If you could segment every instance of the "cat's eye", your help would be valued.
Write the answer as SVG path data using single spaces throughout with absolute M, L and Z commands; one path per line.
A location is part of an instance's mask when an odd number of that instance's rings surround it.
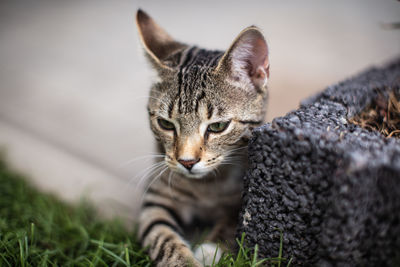
M 230 121 L 224 122 L 220 121 L 222 122 L 216 122 L 209 125 L 207 129 L 208 132 L 216 133 L 220 133 L 224 131 L 229 125 Z
M 171 122 L 167 120 L 159 118 L 157 121 L 160 127 L 165 130 L 174 130 L 175 128 L 174 124 Z

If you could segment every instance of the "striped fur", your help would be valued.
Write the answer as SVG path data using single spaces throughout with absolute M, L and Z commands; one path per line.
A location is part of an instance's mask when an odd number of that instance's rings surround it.
M 157 266 L 203 266 L 204 262 L 194 257 L 190 240 L 196 238 L 195 231 L 203 232 L 208 227 L 209 233 L 205 241 L 222 242 L 224 249 L 229 249 L 233 243 L 242 187 L 241 179 L 246 166 L 246 144 L 252 129 L 262 123 L 265 115 L 267 96 L 265 84 L 269 75 L 268 51 L 265 40 L 257 28 L 249 27 L 242 32 L 226 52 L 207 50 L 177 42 L 155 23 L 147 14 L 139 10 L 137 16 L 137 22 L 139 33 L 149 60 L 160 76 L 160 81 L 152 85 L 148 105 L 148 109 L 151 128 L 158 143 L 159 151 L 165 155 L 151 178 L 143 200 L 139 223 L 139 237 L 143 245 L 148 247 L 150 256 Z

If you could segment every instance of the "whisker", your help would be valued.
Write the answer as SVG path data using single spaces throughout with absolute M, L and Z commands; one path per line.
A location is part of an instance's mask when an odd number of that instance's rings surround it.
M 237 151 L 247 149 L 248 146 L 246 145 L 244 146 L 232 149 L 226 151 L 227 154 L 230 154 Z
M 156 158 L 162 158 L 166 156 L 163 154 L 152 154 L 154 155 L 149 154 L 151 155 L 146 155 L 137 157 L 120 164 L 119 167 L 124 167 L 137 161 L 140 160 L 146 159 L 147 161 L 150 157 L 151 159 Z
M 229 162 L 243 162 L 243 158 L 241 157 L 237 157 L 239 158 L 226 158 L 220 163 Z
M 151 176 L 152 173 L 164 164 L 165 164 L 164 161 L 162 161 L 157 163 L 156 163 L 148 167 L 144 170 L 142 171 L 131 179 L 132 180 L 140 176 L 139 182 L 137 183 L 137 187 L 140 187 L 143 182 L 147 177 Z
M 159 162 L 157 162 L 151 165 L 143 170 L 133 177 L 133 178 L 137 178 L 137 177 L 141 176 L 149 171 L 150 172 L 155 168 L 162 165 L 165 162 L 161 161 Z
M 153 169 L 149 175 L 147 175 L 147 178 L 149 178 L 156 174 L 156 173 L 161 171 L 162 170 L 164 170 L 165 166 L 163 165 L 159 165 L 161 166 L 157 166 L 157 168 Z M 161 174 L 159 173 L 157 175 L 152 178 L 151 179 L 152 182 L 155 178 L 156 177 L 157 177 Z M 149 186 L 149 184 L 153 183 L 151 182 L 148 184 L 147 184 L 146 188 L 150 187 Z M 148 189 L 144 190 L 147 191 L 147 190 Z
M 229 159 L 233 158 L 238 159 L 243 158 L 243 155 L 241 154 L 236 154 L 232 155 L 227 155 L 223 158 L 225 159 Z
M 221 162 L 221 163 L 232 162 L 242 163 L 243 161 L 243 157 L 239 156 L 227 156 L 229 157 L 225 157 Z
M 152 179 L 152 181 L 151 181 L 143 192 L 143 194 L 141 198 L 140 204 L 142 205 L 144 198 L 146 194 L 149 189 L 158 179 L 165 171 L 169 169 L 168 165 L 167 167 L 166 165 L 165 168 L 161 170 L 159 174 Z
M 224 160 L 227 159 L 243 159 L 244 155 L 242 154 L 228 154 L 224 156 Z
M 132 178 L 127 182 L 127 187 L 126 185 L 125 189 L 128 189 L 133 180 L 135 180 L 135 178 L 141 176 L 138 183 L 136 184 L 135 188 L 135 192 L 136 194 L 140 194 L 141 193 L 140 191 L 142 183 L 146 180 L 146 178 L 150 177 L 158 170 L 163 167 L 164 162 L 163 161 L 151 165 L 144 170 L 143 170 L 138 174 Z

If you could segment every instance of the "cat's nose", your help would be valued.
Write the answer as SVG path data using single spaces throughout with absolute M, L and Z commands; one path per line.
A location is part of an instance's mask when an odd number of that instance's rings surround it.
M 191 159 L 187 160 L 182 159 L 178 159 L 178 162 L 183 165 L 186 169 L 191 170 L 194 165 L 201 160 L 199 159 L 201 158 L 196 158 L 198 159 Z

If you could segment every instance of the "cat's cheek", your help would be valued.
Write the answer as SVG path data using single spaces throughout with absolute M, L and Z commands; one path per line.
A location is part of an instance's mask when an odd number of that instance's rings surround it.
M 162 144 L 164 145 L 164 153 L 169 156 L 170 159 L 172 160 L 173 151 L 174 151 L 172 143 L 171 144 L 167 143 Z
M 156 138 L 158 142 L 158 145 L 162 152 L 163 153 L 168 157 L 172 158 L 173 153 L 174 149 L 174 143 L 172 138 L 167 138 L 164 136 L 159 136 L 155 135 L 155 139 Z
M 165 149 L 166 148 L 173 145 L 174 137 L 174 136 L 173 132 L 159 131 L 157 135 L 155 136 L 158 136 L 163 144 L 164 144 Z

